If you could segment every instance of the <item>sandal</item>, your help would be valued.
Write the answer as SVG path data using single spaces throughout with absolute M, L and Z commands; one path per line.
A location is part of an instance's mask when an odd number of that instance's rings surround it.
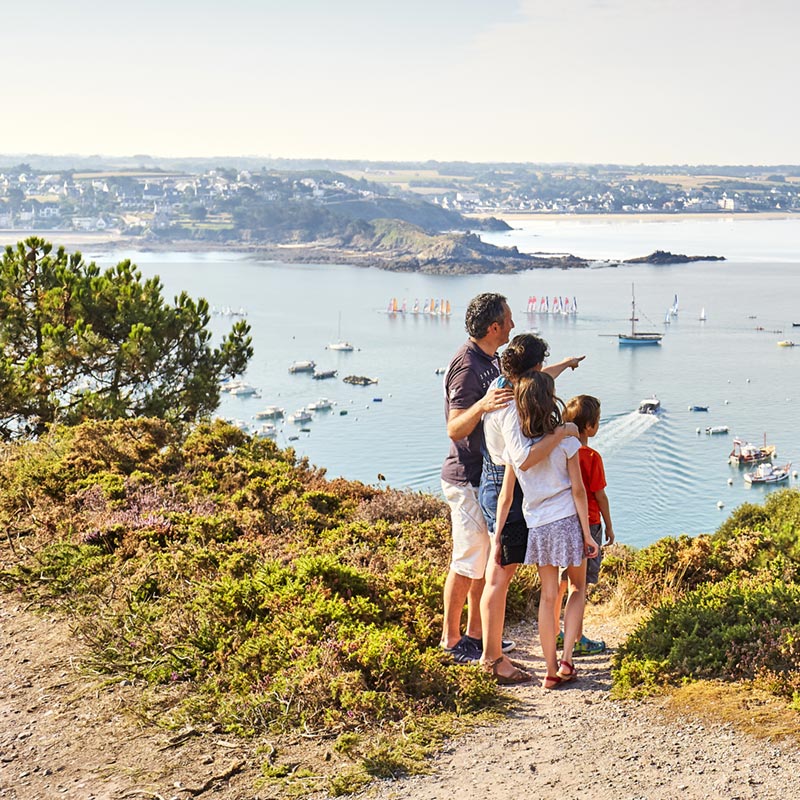
M 556 688 L 561 685 L 564 681 L 563 677 L 559 675 L 552 676 L 546 675 L 543 680 L 542 685 L 543 690 L 552 690 Z
M 505 660 L 505 656 L 501 656 L 493 661 L 481 662 L 481 667 L 486 674 L 491 674 L 498 685 L 515 685 L 529 682 L 533 680 L 532 675 L 518 668 L 514 667 L 514 671 L 509 675 L 503 675 L 499 673 L 497 668 L 500 663 Z
M 569 681 L 577 677 L 577 671 L 574 666 L 565 660 L 560 660 L 559 663 L 558 675 L 562 681 Z

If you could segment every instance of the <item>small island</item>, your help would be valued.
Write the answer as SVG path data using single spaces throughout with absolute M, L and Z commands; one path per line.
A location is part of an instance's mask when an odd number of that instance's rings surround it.
M 675 254 L 668 251 L 661 250 L 657 250 L 648 255 L 624 260 L 622 263 L 629 264 L 642 264 L 665 265 L 678 264 L 702 261 L 724 261 L 726 257 L 715 255 L 694 255 L 690 256 L 683 254 Z

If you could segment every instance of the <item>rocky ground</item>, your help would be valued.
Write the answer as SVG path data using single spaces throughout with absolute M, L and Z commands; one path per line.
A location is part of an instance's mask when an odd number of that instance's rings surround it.
M 581 674 L 576 682 L 546 694 L 535 684 L 511 690 L 518 703 L 513 714 L 502 722 L 479 728 L 447 745 L 430 763 L 430 774 L 376 783 L 360 794 L 362 800 L 432 800 L 471 796 L 480 800 L 552 797 L 600 800 L 701 800 L 766 800 L 797 797 L 800 792 L 800 747 L 790 743 L 771 743 L 736 731 L 728 725 L 711 723 L 671 712 L 666 701 L 624 702 L 610 700 L 609 656 L 581 659 Z M 139 689 L 91 676 L 80 663 L 82 652 L 65 621 L 54 616 L 34 614 L 12 596 L 0 595 L 0 798 L 7 800 L 170 798 L 184 800 L 194 797 L 234 800 L 277 798 L 281 790 L 258 784 L 264 753 L 212 730 L 187 729 L 178 734 L 152 727 L 134 713 Z M 530 641 L 530 625 L 512 631 L 521 644 L 514 657 L 541 675 L 542 669 Z M 615 628 L 598 623 L 589 632 L 617 642 Z

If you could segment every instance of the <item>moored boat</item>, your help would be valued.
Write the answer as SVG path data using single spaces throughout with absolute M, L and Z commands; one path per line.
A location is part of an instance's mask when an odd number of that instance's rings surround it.
M 274 423 L 269 422 L 265 422 L 256 430 L 255 435 L 259 437 L 273 438 L 277 436 L 277 429 Z
M 310 403 L 306 406 L 307 410 L 312 411 L 321 411 L 328 410 L 332 409 L 334 402 L 326 398 L 320 398 L 312 403 Z
M 313 372 L 317 364 L 312 360 L 306 360 L 304 361 L 294 361 L 289 367 L 289 373 Z
M 343 378 L 343 382 L 354 385 L 358 385 L 365 386 L 378 383 L 378 378 L 371 378 L 364 376 L 349 375 Z
M 729 427 L 725 425 L 719 425 L 717 426 L 710 426 L 705 429 L 706 434 L 712 435 L 727 434 L 729 431 Z
M 288 421 L 292 423 L 303 423 L 311 421 L 313 418 L 312 414 L 306 409 L 298 409 L 292 414 L 287 417 Z
M 793 347 L 797 345 L 791 340 L 781 340 L 783 341 L 778 341 L 777 344 L 780 347 Z
M 273 419 L 282 418 L 284 415 L 284 409 L 274 405 L 268 406 L 255 414 L 255 419 Z
M 338 373 L 338 370 L 314 370 L 312 377 L 313 379 L 318 380 L 328 379 L 335 378 Z
M 751 484 L 762 483 L 776 483 L 788 479 L 791 467 L 791 462 L 785 465 L 778 467 L 774 466 L 769 462 L 759 464 L 753 472 L 745 473 L 743 477 L 746 482 Z
M 708 406 L 696 405 L 692 405 L 688 407 L 688 411 L 695 412 L 708 412 L 709 408 Z
M 771 460 L 776 455 L 776 447 L 773 445 L 767 445 L 765 436 L 765 442 L 762 446 L 754 445 L 737 438 L 733 439 L 733 448 L 729 456 L 730 463 L 741 465 L 749 465 Z

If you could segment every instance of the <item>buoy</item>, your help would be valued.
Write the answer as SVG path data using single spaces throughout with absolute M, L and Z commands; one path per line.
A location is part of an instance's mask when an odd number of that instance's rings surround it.
M 724 404 L 727 404 L 725 405 L 729 404 L 729 400 L 726 399 L 724 402 Z
M 721 509 L 724 507 L 724 503 L 722 501 L 718 501 L 717 503 L 717 507 Z
M 696 434 L 698 434 L 698 436 L 701 432 L 701 428 L 697 427 L 699 428 L 696 428 Z
M 746 381 L 748 383 L 752 382 L 751 381 L 750 378 L 747 378 Z
M 727 481 L 727 483 L 729 486 L 733 485 L 733 481 L 732 478 L 728 478 Z

